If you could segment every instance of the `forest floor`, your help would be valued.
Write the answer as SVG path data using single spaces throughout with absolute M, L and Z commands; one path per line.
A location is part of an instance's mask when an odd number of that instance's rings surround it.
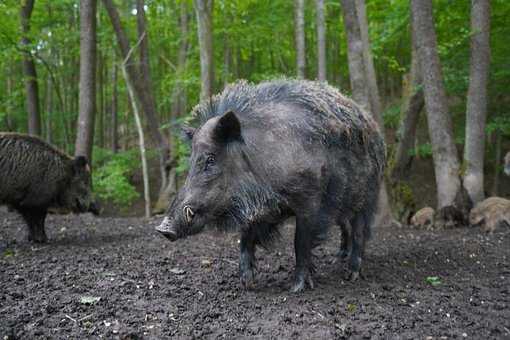
M 238 237 L 233 233 L 227 234 L 209 231 L 171 244 L 152 229 L 161 219 L 119 218 L 96 218 L 88 215 L 72 216 L 50 216 L 47 221 L 48 245 L 34 245 L 25 241 L 25 228 L 19 216 L 1 209 L 0 217 L 0 339 L 65 338 L 146 339 L 179 338 L 329 339 L 338 338 L 391 338 L 396 339 L 431 338 L 510 339 L 510 228 L 503 228 L 491 235 L 483 234 L 477 229 L 468 228 L 440 231 L 427 231 L 393 228 L 376 230 L 368 247 L 364 267 L 365 279 L 354 283 L 346 281 L 347 272 L 345 263 L 332 263 L 339 243 L 338 230 L 332 230 L 330 239 L 316 249 L 316 288 L 300 294 L 289 293 L 294 262 L 292 241 L 293 227 L 288 225 L 282 228 L 283 239 L 273 250 L 257 252 L 259 270 L 254 291 L 243 291 L 238 283 Z

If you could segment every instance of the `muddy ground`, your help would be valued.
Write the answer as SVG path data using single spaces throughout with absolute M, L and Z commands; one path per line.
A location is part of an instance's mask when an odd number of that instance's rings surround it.
M 172 244 L 152 231 L 158 219 L 147 220 L 136 218 L 97 218 L 90 216 L 49 216 L 46 229 L 51 242 L 45 246 L 26 243 L 24 225 L 16 214 L 0 209 L 0 339 L 65 338 L 148 339 L 179 338 L 331 339 L 336 338 L 428 338 L 510 339 L 510 228 L 504 228 L 492 235 L 481 234 L 477 229 L 465 228 L 442 231 L 421 231 L 406 229 L 378 229 L 368 247 L 364 268 L 366 279 L 356 283 L 345 282 L 347 272 L 345 263 L 332 263 L 339 241 L 336 229 L 331 234 L 331 238 L 316 250 L 316 288 L 297 295 L 288 293 L 293 267 L 292 226 L 283 227 L 283 241 L 271 251 L 258 251 L 259 269 L 255 290 L 246 292 L 239 288 L 237 269 L 238 246 L 236 235 L 211 231 Z

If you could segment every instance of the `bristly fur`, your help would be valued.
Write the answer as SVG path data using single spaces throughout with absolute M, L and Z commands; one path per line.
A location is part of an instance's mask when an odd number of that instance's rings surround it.
M 29 135 L 12 132 L 0 132 L 0 139 L 6 143 L 29 143 L 32 145 L 37 145 L 47 152 L 50 152 L 60 156 L 64 159 L 68 160 L 72 160 L 72 157 L 50 144 L 38 137 Z
M 228 210 L 220 212 L 212 225 L 216 229 L 228 231 L 237 230 L 245 230 L 249 229 L 256 234 L 256 243 L 265 248 L 269 247 L 279 238 L 280 234 L 277 228 L 277 223 L 271 221 L 279 221 L 283 212 L 281 207 L 286 205 L 286 199 L 274 192 L 269 185 L 265 185 L 259 178 L 255 178 L 257 171 L 244 172 L 238 180 L 237 178 L 235 192 L 231 198 Z M 233 143 L 229 147 L 231 152 L 241 152 L 251 169 L 252 165 L 248 156 L 243 149 L 244 145 L 237 145 Z
M 378 145 L 374 145 L 370 135 L 379 133 L 379 128 L 370 115 L 364 111 L 350 99 L 344 96 L 335 88 L 325 83 L 302 80 L 280 79 L 255 85 L 242 80 L 227 86 L 221 93 L 214 95 L 211 99 L 201 103 L 192 110 L 192 115 L 199 120 L 199 125 L 202 125 L 211 118 L 222 115 L 226 112 L 231 111 L 249 120 L 252 114 L 265 108 L 277 104 L 296 105 L 302 107 L 312 113 L 305 122 L 301 120 L 292 123 L 303 125 L 300 130 L 327 145 L 345 144 L 360 147 L 374 153 L 374 159 L 382 170 L 385 162 L 385 147 L 382 141 Z M 259 119 L 256 115 L 252 119 Z M 373 145 L 368 146 L 367 141 Z

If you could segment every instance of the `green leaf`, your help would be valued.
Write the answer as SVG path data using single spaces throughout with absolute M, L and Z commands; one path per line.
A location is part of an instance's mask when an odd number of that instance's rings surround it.
M 355 312 L 357 307 L 356 306 L 355 304 L 348 304 L 347 307 L 347 311 L 351 313 Z
M 442 283 L 439 277 L 435 276 L 430 276 L 425 279 L 425 280 L 427 283 L 433 286 L 437 286 L 441 284 L 443 284 Z

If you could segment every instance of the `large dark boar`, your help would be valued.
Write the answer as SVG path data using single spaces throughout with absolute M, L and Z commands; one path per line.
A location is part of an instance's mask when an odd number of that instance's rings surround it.
M 220 94 L 194 108 L 194 114 L 201 118 L 198 129 L 186 128 L 185 132 L 192 141 L 189 173 L 184 185 L 171 205 L 163 222 L 156 229 L 172 240 L 199 232 L 207 224 L 223 228 L 236 227 L 240 232 L 240 279 L 243 286 L 251 286 L 255 264 L 255 249 L 257 245 L 266 246 L 275 235 L 277 225 L 290 216 L 296 216 L 295 247 L 296 260 L 295 279 L 291 291 L 302 291 L 307 283 L 312 288 L 312 249 L 324 237 L 330 225 L 341 225 L 343 237 L 341 253 L 350 253 L 351 279 L 358 279 L 365 245 L 375 213 L 378 194 L 385 162 L 385 152 L 383 140 L 374 120 L 357 105 L 330 86 L 318 82 L 281 80 L 258 84 L 254 86 L 242 81 L 229 86 Z
M 54 207 L 67 209 L 77 212 L 85 212 L 90 211 L 97 214 L 97 209 L 92 198 L 90 169 L 86 158 L 80 156 L 73 159 L 38 138 L 25 135 L 9 133 L 0 133 L 0 204 L 5 204 L 15 209 L 22 215 L 28 226 L 29 230 L 28 237 L 30 241 L 39 242 L 46 242 L 47 238 L 44 227 L 44 223 L 48 208 Z

